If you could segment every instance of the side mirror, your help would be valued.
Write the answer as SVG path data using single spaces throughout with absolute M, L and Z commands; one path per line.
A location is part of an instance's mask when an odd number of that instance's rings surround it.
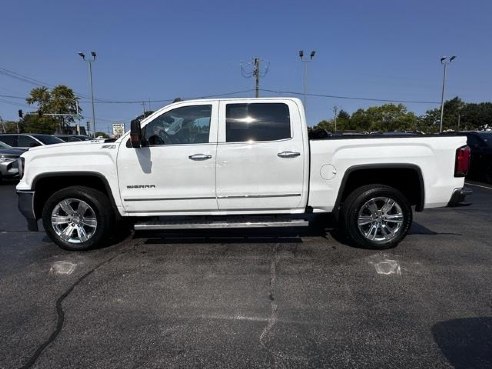
M 140 148 L 142 145 L 142 131 L 140 123 L 141 122 L 137 119 L 131 121 L 131 125 L 130 136 L 131 146 L 134 148 Z

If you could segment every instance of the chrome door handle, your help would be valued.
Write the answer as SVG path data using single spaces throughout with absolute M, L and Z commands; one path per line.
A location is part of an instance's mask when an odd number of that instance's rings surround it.
M 284 158 L 292 158 L 302 155 L 298 152 L 289 151 L 285 151 L 277 154 L 279 157 Z
M 201 161 L 211 159 L 212 157 L 211 155 L 203 154 L 194 154 L 189 156 L 189 159 L 197 161 Z

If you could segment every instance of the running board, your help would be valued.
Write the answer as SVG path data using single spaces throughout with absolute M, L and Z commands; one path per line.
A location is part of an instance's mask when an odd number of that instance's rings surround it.
M 157 220 L 138 223 L 134 225 L 134 230 L 165 230 L 188 229 L 208 229 L 253 228 L 289 227 L 305 227 L 309 226 L 309 222 L 302 219 L 296 219 L 292 220 L 262 221 L 222 221 L 218 220 L 206 222 L 208 221 L 161 221 Z

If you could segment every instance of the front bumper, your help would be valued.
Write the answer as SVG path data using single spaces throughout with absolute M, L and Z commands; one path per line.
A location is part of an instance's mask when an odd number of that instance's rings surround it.
M 17 191 L 18 199 L 18 207 L 22 215 L 26 218 L 29 231 L 38 231 L 39 229 L 34 207 L 34 199 L 35 191 Z
M 464 188 L 459 188 L 454 190 L 450 200 L 447 206 L 452 207 L 458 206 L 465 200 L 466 196 L 470 195 L 474 192 L 472 190 L 462 187 Z

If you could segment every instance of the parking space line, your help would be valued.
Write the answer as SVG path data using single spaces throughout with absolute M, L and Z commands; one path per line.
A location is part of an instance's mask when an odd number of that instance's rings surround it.
M 467 182 L 466 181 L 466 185 L 482 188 L 490 190 L 492 190 L 492 187 L 490 187 L 482 185 L 475 184 Z

